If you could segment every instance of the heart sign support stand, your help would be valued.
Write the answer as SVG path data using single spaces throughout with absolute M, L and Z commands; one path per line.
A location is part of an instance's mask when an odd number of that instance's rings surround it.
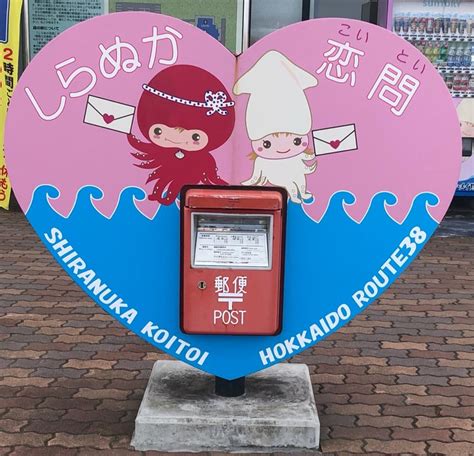
M 307 449 L 316 450 L 319 445 L 320 425 L 313 394 L 308 367 L 302 364 L 279 364 L 252 375 L 229 381 L 221 378 L 216 378 L 197 369 L 176 361 L 156 361 L 135 422 L 135 430 L 131 445 L 138 451 L 154 450 L 170 452 L 277 452 Z M 245 389 L 245 394 L 236 395 Z
M 245 392 L 245 377 L 241 377 L 233 380 L 227 380 L 223 378 L 215 376 L 215 391 L 216 395 L 223 397 L 237 397 L 242 396 Z
M 280 333 L 282 323 L 283 267 L 287 194 L 285 189 L 276 187 L 206 186 L 184 186 L 181 192 L 181 293 L 180 326 L 184 333 L 222 341 L 234 336 L 272 336 Z M 136 420 L 135 434 L 131 444 L 138 450 L 176 451 L 263 452 L 288 450 L 317 449 L 319 442 L 319 423 L 307 366 L 288 364 L 273 367 L 254 375 L 224 378 L 207 374 L 181 363 L 158 361 L 155 365 Z

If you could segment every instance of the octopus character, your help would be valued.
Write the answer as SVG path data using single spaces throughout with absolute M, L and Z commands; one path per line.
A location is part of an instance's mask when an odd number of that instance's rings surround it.
M 296 203 L 301 203 L 305 200 L 311 199 L 313 195 L 307 190 L 306 176 L 316 171 L 316 163 L 306 163 L 316 157 L 308 145 L 312 122 L 310 107 L 304 90 L 317 85 L 317 79 L 312 75 L 292 62 L 281 53 L 273 50 L 263 55 L 252 68 L 242 75 L 236 83 L 233 90 L 236 95 L 250 94 L 246 112 L 246 125 L 253 151 L 250 156 L 254 161 L 253 173 L 250 178 L 242 182 L 243 185 L 264 185 L 269 184 L 285 187 L 291 200 Z
M 222 83 L 214 76 L 205 70 L 191 65 L 175 65 L 160 72 L 147 84 L 143 84 L 143 91 L 137 109 L 137 122 L 142 135 L 151 142 L 143 142 L 130 133 L 127 140 L 136 151 L 131 154 L 141 162 L 134 166 L 151 170 L 146 183 L 155 182 L 154 187 L 148 198 L 161 204 L 170 205 L 175 199 L 184 185 L 203 184 L 228 185 L 219 175 L 215 160 L 210 152 L 222 146 L 228 139 L 233 131 L 235 120 L 234 104 Z
M 272 133 L 256 141 L 252 141 L 252 147 L 254 152 L 250 154 L 250 158 L 255 160 L 252 177 L 241 184 L 246 185 L 264 185 L 269 184 L 285 187 L 292 201 L 298 203 L 312 198 L 313 196 L 306 188 L 306 175 L 313 173 L 316 169 L 317 163 L 310 164 L 305 162 L 315 158 L 314 153 L 308 149 L 308 135 L 303 135 L 288 133 Z

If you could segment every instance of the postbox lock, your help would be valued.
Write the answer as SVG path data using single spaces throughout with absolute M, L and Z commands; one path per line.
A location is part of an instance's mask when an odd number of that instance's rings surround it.
M 202 290 L 206 289 L 207 285 L 206 282 L 201 280 L 201 281 L 198 282 L 198 287 L 201 291 Z

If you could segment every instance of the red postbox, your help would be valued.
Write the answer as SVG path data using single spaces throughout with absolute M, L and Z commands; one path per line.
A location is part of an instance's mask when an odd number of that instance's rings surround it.
M 274 335 L 281 332 L 284 255 L 287 196 L 285 189 L 257 187 L 185 186 L 181 193 L 181 328 L 184 333 L 195 334 L 260 335 Z

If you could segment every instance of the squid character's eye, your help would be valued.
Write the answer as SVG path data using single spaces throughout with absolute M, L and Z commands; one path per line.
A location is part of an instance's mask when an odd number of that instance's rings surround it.
M 200 139 L 200 135 L 198 133 L 194 133 L 192 136 L 193 141 L 199 141 Z
M 153 130 L 154 134 L 158 136 L 162 134 L 162 129 L 157 127 L 158 128 L 156 128 Z
M 271 142 L 267 140 L 263 141 L 263 146 L 264 148 L 269 149 L 271 146 Z
M 302 138 L 298 137 L 294 139 L 293 142 L 295 146 L 297 146 L 301 145 L 302 141 Z

